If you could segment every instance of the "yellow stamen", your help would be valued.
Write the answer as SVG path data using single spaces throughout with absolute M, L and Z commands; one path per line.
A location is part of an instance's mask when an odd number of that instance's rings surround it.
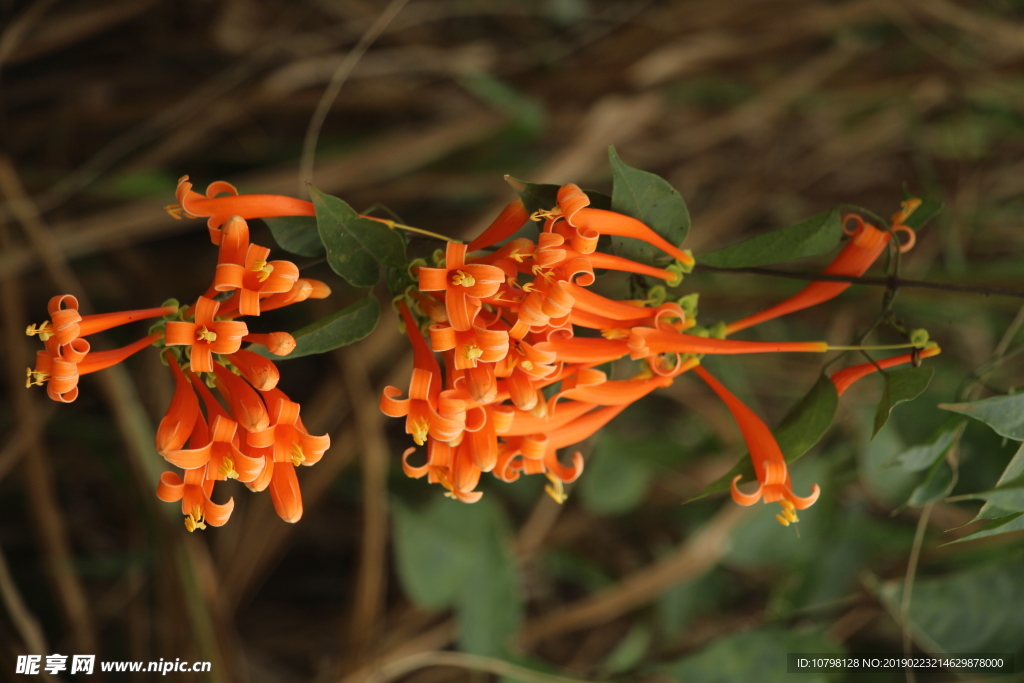
M 536 211 L 530 215 L 530 221 L 537 222 L 543 220 L 561 217 L 562 213 L 560 206 L 555 208 L 548 210 L 540 210 Z
M 531 270 L 535 276 L 539 276 L 544 278 L 549 282 L 553 281 L 554 277 L 552 273 L 545 270 L 543 266 L 538 265 L 534 265 Z
M 918 198 L 911 198 L 901 203 L 901 210 L 892 216 L 891 219 L 893 225 L 902 225 L 906 219 L 910 217 L 914 212 L 923 202 Z
M 180 220 L 183 218 L 193 219 L 197 217 L 184 210 L 182 206 L 178 204 L 172 204 L 164 207 L 165 210 L 169 216 L 176 220 Z
M 785 517 L 781 514 L 776 514 L 775 517 L 778 522 L 782 525 L 786 527 L 790 526 L 790 521 Z
M 239 475 L 235 469 L 233 459 L 229 457 L 225 457 L 222 462 L 219 471 L 221 475 L 228 479 L 237 479 Z
M 26 388 L 29 388 L 33 386 L 43 386 L 50 377 L 47 373 L 36 371 L 31 368 L 27 368 L 26 381 Z
M 452 277 L 452 285 L 458 286 L 471 287 L 475 285 L 475 278 L 471 275 L 461 270 L 456 270 Z
M 529 293 L 531 293 L 537 290 L 537 288 L 533 282 L 529 282 L 531 283 L 527 283 L 521 287 L 522 291 Z
M 559 505 L 563 504 L 567 499 L 567 495 L 564 490 L 563 482 L 555 477 L 550 473 L 545 473 L 546 478 L 550 481 L 550 485 L 545 485 L 545 493 Z
M 533 369 L 535 365 L 531 361 L 527 359 L 523 359 L 520 364 L 524 370 L 529 371 Z
M 518 249 L 514 249 L 507 257 L 519 263 L 522 263 L 524 258 L 524 254 L 521 254 Z
M 206 529 L 206 525 L 203 519 L 200 509 L 196 506 L 191 513 L 184 518 L 184 524 L 187 531 L 193 532 L 197 529 Z
M 212 342 L 216 341 L 217 337 L 216 332 L 209 330 L 205 325 L 197 331 L 196 334 L 196 341 L 205 341 Z
M 31 336 L 38 335 L 41 341 L 45 342 L 54 335 L 53 329 L 50 321 L 44 321 L 41 325 L 37 326 L 34 324 L 29 325 L 26 329 L 26 335 Z
M 302 449 L 297 443 L 293 443 L 291 450 L 291 461 L 294 466 L 300 466 L 305 462 L 306 458 Z
M 264 260 L 259 260 L 254 262 L 251 267 L 251 271 L 259 273 L 258 280 L 260 282 L 266 281 L 274 270 L 273 266 Z
M 429 424 L 427 420 L 423 418 L 415 419 L 410 426 L 414 441 L 417 445 L 422 446 L 425 444 L 428 434 L 429 428 Z
M 475 361 L 483 355 L 483 351 L 475 342 L 471 342 L 465 345 L 464 345 L 462 354 L 464 358 L 470 361 Z
M 609 328 L 601 330 L 601 335 L 606 339 L 612 340 L 619 339 L 627 339 L 630 335 L 630 330 L 623 328 Z

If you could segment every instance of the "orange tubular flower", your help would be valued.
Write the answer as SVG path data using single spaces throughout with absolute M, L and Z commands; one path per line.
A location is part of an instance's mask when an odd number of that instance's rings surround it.
M 271 429 L 252 435 L 248 442 L 255 447 L 264 447 L 273 446 L 273 461 L 278 462 L 288 462 L 295 466 L 304 465 L 312 465 L 319 461 L 330 445 L 329 435 L 315 436 L 309 434 L 300 418 L 300 405 L 292 401 L 281 391 L 277 389 L 261 391 L 270 413 Z
M 766 503 L 779 502 L 784 511 L 777 518 L 783 525 L 798 521 L 794 510 L 806 509 L 815 503 L 820 494 L 820 488 L 815 484 L 809 497 L 799 497 L 793 493 L 786 462 L 772 432 L 759 417 L 703 368 L 697 365 L 693 370 L 724 402 L 739 426 L 750 454 L 759 483 L 757 490 L 751 494 L 742 493 L 736 485 L 742 475 L 737 475 L 731 483 L 731 495 L 738 505 L 749 506 L 762 499 Z
M 194 310 L 194 322 L 169 321 L 166 325 L 166 345 L 186 345 L 191 347 L 191 367 L 194 372 L 211 372 L 214 368 L 212 353 L 231 354 L 239 349 L 243 338 L 249 333 L 245 322 L 227 321 L 214 321 L 221 303 L 200 295 Z
M 491 246 L 515 234 L 529 219 L 529 215 L 522 201 L 517 199 L 506 206 L 492 223 L 483 232 L 467 245 L 467 251 L 471 252 Z
M 567 184 L 558 190 L 558 201 L 559 209 L 569 225 L 581 232 L 592 231 L 602 235 L 611 235 L 635 238 L 648 243 L 660 249 L 685 265 L 694 265 L 694 260 L 692 255 L 669 243 L 645 224 L 633 218 L 615 212 L 588 208 L 590 201 L 576 184 Z
M 633 327 L 628 342 L 631 358 L 637 359 L 665 353 L 704 354 L 739 354 L 781 352 L 802 352 L 823 353 L 828 351 L 828 344 L 824 342 L 752 342 L 704 337 L 679 332 L 640 327 Z
M 231 355 L 231 362 L 241 373 L 244 378 L 256 389 L 260 391 L 268 391 L 275 388 L 280 378 L 279 371 L 274 362 L 263 356 L 244 349 L 240 349 Z
M 157 452 L 164 456 L 167 452 L 180 450 L 188 440 L 199 413 L 199 402 L 190 382 L 186 377 L 172 354 L 166 351 L 164 356 L 175 378 L 175 391 L 169 406 L 157 429 L 155 444 Z
M 246 335 L 242 341 L 264 346 L 271 353 L 278 356 L 288 356 L 296 347 L 296 341 L 292 335 L 286 332 L 275 332 L 267 334 L 259 334 L 251 333 Z
M 385 388 L 381 400 L 381 411 L 392 417 L 406 417 L 406 432 L 412 435 L 417 445 L 425 445 L 428 435 L 441 441 L 452 441 L 462 434 L 465 423 L 465 401 L 456 398 L 454 390 L 443 391 L 440 367 L 404 303 L 400 302 L 398 306 L 406 326 L 406 332 L 414 351 L 414 368 L 410 382 L 409 399 L 398 399 L 402 392 L 398 388 L 390 386 Z
M 842 395 L 853 383 L 862 378 L 881 369 L 886 369 L 914 361 L 915 357 L 919 359 L 931 357 L 941 353 L 941 348 L 936 345 L 932 345 L 913 353 L 905 354 L 889 358 L 848 367 L 834 373 L 830 378 L 835 386 L 838 395 Z
M 865 222 L 858 216 L 852 214 L 843 217 L 844 224 L 852 219 L 856 222 L 856 227 L 847 233 L 852 237 L 836 257 L 822 272 L 826 274 L 859 277 L 875 262 L 891 239 L 891 235 Z M 850 287 L 852 283 L 817 281 L 808 285 L 794 296 L 761 312 L 741 319 L 727 325 L 727 334 L 731 334 L 769 320 L 819 304 L 835 297 Z M 898 224 L 894 229 L 914 236 L 912 229 Z M 913 237 L 900 250 L 905 251 L 913 245 Z
M 419 286 L 420 291 L 446 291 L 446 307 L 450 323 L 456 331 L 468 331 L 481 307 L 480 300 L 494 295 L 505 280 L 505 273 L 498 267 L 482 264 L 466 264 L 465 260 L 467 245 L 449 242 L 446 251 L 445 268 L 432 268 L 422 267 L 418 268 Z
M 180 500 L 182 512 L 185 516 L 185 528 L 191 532 L 198 528 L 205 529 L 207 524 L 219 527 L 228 521 L 234 506 L 232 497 L 224 504 L 213 503 L 211 497 L 215 482 L 211 479 L 206 479 L 206 467 L 186 471 L 183 479 L 173 472 L 162 473 L 156 492 L 157 496 L 165 502 L 175 502 Z
M 26 330 L 26 334 L 30 336 L 38 335 L 50 351 L 58 353 L 60 348 L 77 339 L 133 322 L 172 314 L 178 309 L 174 305 L 143 309 L 81 316 L 78 311 L 79 304 L 76 297 L 69 295 L 59 295 L 51 298 L 47 308 L 51 318 L 40 325 L 30 325 Z
M 212 243 L 221 244 L 221 227 L 232 215 L 246 219 L 291 216 L 315 216 L 312 202 L 279 195 L 239 195 L 237 189 L 232 185 L 223 181 L 214 182 L 208 188 L 205 196 L 191 190 L 192 186 L 187 175 L 179 179 L 176 194 L 179 206 L 167 207 L 169 215 L 177 219 L 182 218 L 182 209 L 188 217 L 209 217 L 208 226 Z
M 82 338 L 76 339 L 61 348 L 63 355 L 58 356 L 47 350 L 38 351 L 35 369 L 28 369 L 26 387 L 47 384 L 47 395 L 53 400 L 65 403 L 73 402 L 78 396 L 77 384 L 80 376 L 112 367 L 164 337 L 164 331 L 157 331 L 124 347 L 108 351 L 90 352 L 90 344 Z
M 303 512 L 303 506 L 300 489 L 295 467 L 289 462 L 273 462 L 269 484 L 270 495 L 276 512 L 285 522 L 296 523 L 301 519 Z
M 229 407 L 231 416 L 243 429 L 250 433 L 247 437 L 247 441 L 251 444 L 258 447 L 266 447 L 267 443 L 257 442 L 258 436 L 271 428 L 270 416 L 262 399 L 256 391 L 244 380 L 220 364 L 216 363 L 213 369 L 217 388 L 221 395 L 225 397 Z
M 448 325 L 432 325 L 429 330 L 431 345 L 435 353 L 454 350 L 455 368 L 459 370 L 477 367 L 478 363 L 492 363 L 504 359 L 509 350 L 509 332 L 502 330 L 487 329 L 474 325 L 469 330 L 459 331 Z
M 210 419 L 209 428 L 200 413 L 197 419 L 190 443 L 191 449 L 164 455 L 168 461 L 184 469 L 190 469 L 208 463 L 206 478 L 215 480 L 236 479 L 244 483 L 252 482 L 261 474 L 265 463 L 263 458 L 251 456 L 240 449 L 243 433 L 238 430 L 237 422 L 232 419 L 202 381 L 193 373 L 189 373 L 189 378 L 194 388 L 202 398 Z

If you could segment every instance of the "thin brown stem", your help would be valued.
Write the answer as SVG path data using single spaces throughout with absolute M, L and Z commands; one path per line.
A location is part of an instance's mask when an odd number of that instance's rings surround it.
M 819 273 L 808 273 L 790 272 L 758 267 L 734 268 L 721 268 L 697 264 L 694 270 L 705 272 L 735 273 L 760 275 L 807 281 L 844 282 L 848 283 L 891 288 L 912 288 L 925 289 L 991 296 L 1004 296 L 1024 299 L 1024 291 L 990 286 L 982 286 L 912 280 L 895 277 L 848 276 Z

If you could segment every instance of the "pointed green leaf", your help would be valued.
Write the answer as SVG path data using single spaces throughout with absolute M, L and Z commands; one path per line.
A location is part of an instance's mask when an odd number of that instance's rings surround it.
M 899 465 L 904 471 L 913 472 L 925 470 L 933 466 L 937 459 L 943 456 L 952 445 L 959 431 L 959 427 L 941 431 L 935 439 L 930 443 L 912 447 L 898 454 L 887 466 Z
M 635 454 L 640 449 L 636 443 L 618 438 L 607 430 L 601 430 L 594 453 L 587 463 L 587 476 L 580 481 L 579 488 L 580 503 L 588 510 L 599 515 L 614 516 L 628 512 L 641 503 L 654 476 L 654 471 L 649 463 L 639 459 Z
M 1023 443 L 1003 472 L 996 484 L 997 488 L 1004 485 L 1013 480 L 1024 475 L 1024 445 Z M 981 519 L 988 519 L 990 520 L 1006 516 L 1010 511 L 1002 509 L 990 502 L 986 502 L 978 513 L 974 521 Z
M 921 229 L 924 225 L 940 213 L 943 207 L 942 203 L 928 198 L 917 197 L 904 190 L 904 200 L 909 200 L 914 198 L 921 199 L 921 203 L 915 210 L 903 223 L 916 231 Z
M 379 303 L 371 293 L 366 297 L 337 312 L 331 314 L 293 333 L 297 344 L 295 349 L 283 359 L 291 359 L 313 354 L 323 353 L 358 341 L 370 334 L 376 326 L 380 313 Z
M 269 227 L 276 242 L 285 251 L 302 256 L 311 257 L 325 256 L 326 250 L 321 241 L 316 218 L 311 216 L 288 216 L 286 217 L 266 218 L 262 219 Z
M 668 242 L 676 246 L 682 245 L 690 229 L 690 217 L 685 202 L 678 192 L 665 180 L 657 175 L 628 166 L 619 157 L 614 147 L 609 146 L 609 156 L 613 179 L 612 210 L 632 217 L 644 223 Z M 642 241 L 626 237 L 612 236 L 612 242 L 615 255 L 643 263 L 653 264 L 656 258 L 665 255 L 659 249 Z
M 833 422 L 838 405 L 838 396 L 834 385 L 828 377 L 822 375 L 806 396 L 787 413 L 773 433 L 787 462 L 792 463 L 812 448 L 824 435 Z M 729 490 L 732 480 L 738 475 L 742 476 L 741 482 L 757 479 L 749 456 L 744 456 L 730 471 L 711 484 L 698 494 L 684 502 L 691 502 L 711 494 Z
M 561 186 L 553 184 L 531 183 L 506 175 L 504 180 L 516 191 L 529 214 L 543 210 L 549 210 L 557 206 L 557 192 Z M 591 202 L 589 207 L 609 210 L 611 204 L 611 199 L 608 195 L 592 190 L 583 190 Z
M 999 508 L 1007 513 L 1024 512 L 1024 476 L 1020 476 L 990 490 L 966 495 L 967 498 L 984 500 Z
M 522 599 L 517 568 L 511 553 L 512 537 L 505 511 L 488 496 L 472 506 L 438 497 L 424 509 L 412 509 L 396 501 L 393 540 L 397 572 L 405 592 L 414 603 L 429 610 L 455 608 L 460 648 L 469 653 L 490 656 L 504 656 L 512 638 L 522 623 Z
M 903 368 L 885 373 L 885 388 L 880 402 L 876 411 L 872 439 L 886 423 L 892 410 L 897 404 L 917 398 L 927 389 L 934 373 L 934 368 L 930 366 Z
M 839 210 L 833 209 L 784 228 L 751 238 L 725 248 L 697 257 L 698 263 L 721 268 L 740 268 L 761 266 L 825 254 L 837 246 L 843 234 Z
M 1018 512 L 998 517 L 990 518 L 976 531 L 964 537 L 950 543 L 958 543 L 1007 533 L 1024 531 L 1024 512 Z
M 370 287 L 376 284 L 380 276 L 380 267 L 385 266 L 400 269 L 406 266 L 405 242 L 403 237 L 383 223 L 361 217 L 354 209 L 341 199 L 325 194 L 310 186 L 309 190 L 315 209 L 320 238 L 326 248 L 328 263 L 335 272 L 355 287 Z
M 949 494 L 956 482 L 956 472 L 945 458 L 938 458 L 931 467 L 925 480 L 915 488 L 908 500 L 908 504 L 914 506 L 922 506 L 940 500 Z
M 1016 441 L 1024 441 L 1024 393 L 1010 395 L 998 396 L 966 403 L 952 404 L 939 404 L 939 408 L 960 413 L 983 422 L 991 427 L 1000 435 Z
M 1024 602 L 1024 583 L 1020 579 L 1024 565 L 1018 555 L 994 564 L 987 564 L 938 577 L 918 577 L 914 583 L 909 613 L 909 622 L 917 642 L 927 651 L 946 653 L 1010 653 L 1018 650 L 1024 640 L 1024 611 L 1013 607 Z M 904 579 L 900 578 L 879 584 L 876 590 L 887 608 L 893 615 L 901 614 Z
M 796 676 L 787 672 L 787 653 L 799 652 L 816 653 L 823 657 L 844 652 L 842 647 L 822 634 L 807 630 L 786 630 L 776 627 L 765 627 L 756 629 L 734 632 L 715 639 L 703 650 L 661 667 L 669 680 L 691 683 L 735 683 L 739 681 L 756 681 L 760 683 L 789 683 L 795 680 L 805 683 L 825 683 L 836 678 L 828 674 L 803 673 Z

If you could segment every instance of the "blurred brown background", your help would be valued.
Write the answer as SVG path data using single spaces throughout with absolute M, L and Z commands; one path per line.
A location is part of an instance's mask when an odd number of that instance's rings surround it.
M 4 356 L 11 380 L 0 411 L 0 544 L 6 557 L 0 670 L 10 672 L 21 652 L 97 652 L 103 659 L 212 659 L 214 680 L 365 680 L 364 663 L 446 648 L 454 636 L 450 619 L 410 607 L 389 568 L 387 502 L 390 495 L 421 501 L 439 493 L 401 478 L 396 457 L 406 445 L 400 426 L 375 414 L 381 385 L 404 385 L 403 341 L 387 313 L 371 340 L 340 354 L 282 362 L 282 388 L 299 401 L 311 433 L 332 433 L 333 447 L 318 466 L 302 472 L 306 514 L 294 527 L 278 521 L 266 498 L 232 488 L 237 510 L 225 528 L 188 536 L 175 511 L 152 496 L 154 477 L 162 470 L 148 434 L 170 402 L 171 377 L 152 353 L 83 381 L 80 400 L 64 407 L 20 386 L 36 345 L 19 331 L 42 318 L 53 293 L 86 290 L 93 312 L 149 307 L 171 297 L 189 301 L 204 290 L 217 257 L 201 221 L 172 221 L 166 214 L 178 176 L 188 174 L 199 190 L 221 178 L 246 191 L 304 196 L 298 161 L 311 115 L 333 74 L 387 4 L 373 0 L 31 0 L 0 0 L 0 276 L 4 283 Z M 688 244 L 697 254 L 762 230 L 784 226 L 845 201 L 888 215 L 897 209 L 903 186 L 946 205 L 905 262 L 906 277 L 1022 288 L 1024 237 L 1020 222 L 1024 184 L 1024 31 L 1021 2 L 728 0 L 621 2 L 586 0 L 411 0 L 388 25 L 346 79 L 321 131 L 312 181 L 360 208 L 383 202 L 410 224 L 450 235 L 471 235 L 513 196 L 501 176 L 609 188 L 606 146 L 615 144 L 626 163 L 667 177 L 687 201 L 694 221 Z M 600 678 L 600 660 L 627 632 L 634 614 L 671 586 L 717 563 L 736 514 L 678 522 L 677 503 L 729 467 L 743 450 L 727 414 L 697 386 L 681 382 L 664 401 L 706 422 L 717 444 L 657 483 L 637 513 L 610 522 L 571 501 L 561 510 L 532 490 L 508 498 L 529 603 L 523 649 L 571 675 Z M 1012 299 L 904 292 L 901 301 L 947 350 L 940 387 L 952 388 L 988 355 L 1018 307 Z M 691 278 L 709 322 L 747 314 L 795 289 L 793 283 L 704 275 Z M 747 607 L 725 607 L 658 645 L 657 656 L 678 656 L 757 621 L 773 575 L 744 577 Z M 813 382 L 818 365 L 784 359 L 737 364 L 771 423 Z M 882 290 L 863 290 L 842 309 L 809 313 L 774 331 L 801 338 L 849 339 L 877 308 Z M 613 599 L 586 606 L 591 587 L 558 578 L 536 561 L 551 548 L 569 548 L 607 570 Z M 321 263 L 303 271 L 332 283 L 334 297 L 261 319 L 259 331 L 296 328 L 343 305 L 355 296 Z M 852 638 L 884 619 L 878 606 L 845 621 L 836 638 Z M 970 518 L 949 505 L 934 515 L 936 531 Z M 468 679 L 454 668 L 412 673 L 418 681 Z M 1019 365 L 990 381 L 1004 390 L 1020 379 Z M 132 330 L 105 335 L 105 349 L 141 336 Z M 907 548 L 878 570 L 901 576 Z M 680 543 L 670 567 L 652 549 Z M 850 407 L 841 418 L 850 430 L 864 420 Z M 268 230 L 259 225 L 254 241 L 272 245 Z M 913 529 L 913 512 L 891 523 Z M 700 548 L 684 541 L 710 533 Z

